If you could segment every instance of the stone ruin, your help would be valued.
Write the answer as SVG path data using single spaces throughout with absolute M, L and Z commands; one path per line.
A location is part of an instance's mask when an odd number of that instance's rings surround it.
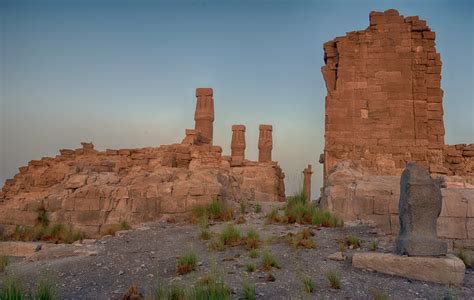
M 449 241 L 450 249 L 454 246 L 474 249 L 474 144 L 445 145 L 444 140 L 445 133 L 443 118 L 443 91 L 441 87 L 441 58 L 435 47 L 435 34 L 420 17 L 406 17 L 399 15 L 398 11 L 391 9 L 384 12 L 370 12 L 370 26 L 365 30 L 350 32 L 324 44 L 324 64 L 322 71 L 327 87 L 325 122 L 325 147 L 319 161 L 324 164 L 324 183 L 321 195 L 322 206 L 347 221 L 358 220 L 374 223 L 385 233 L 396 235 L 399 230 L 399 186 L 401 173 L 409 162 L 420 164 L 434 176 L 443 176 L 444 180 L 442 191 L 442 209 L 437 224 L 438 237 Z
M 232 126 L 232 156 L 223 156 L 221 147 L 213 145 L 213 132 L 214 110 L 213 90 L 209 88 L 198 88 L 195 93 L 197 98 L 194 129 L 185 129 L 186 136 L 180 144 L 163 145 L 156 147 L 96 151 L 92 143 L 82 143 L 82 149 L 61 149 L 59 155 L 30 161 L 27 166 L 22 166 L 13 179 L 8 179 L 0 192 L 0 226 L 8 233 L 13 231 L 17 225 L 32 226 L 37 225 L 38 211 L 42 209 L 46 210 L 52 223 L 60 222 L 72 225 L 89 237 L 96 237 L 124 220 L 132 224 L 156 220 L 164 215 L 186 213 L 195 205 L 210 203 L 214 198 L 229 201 L 285 201 L 284 174 L 276 161 L 271 160 L 272 138 L 270 125 L 262 125 L 259 143 L 260 153 L 258 162 L 245 159 L 245 125 Z

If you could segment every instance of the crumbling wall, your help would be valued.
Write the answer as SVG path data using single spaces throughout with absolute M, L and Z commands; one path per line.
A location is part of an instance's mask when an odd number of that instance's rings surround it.
M 443 176 L 446 182 L 443 191 L 443 211 L 438 223 L 440 237 L 473 244 L 473 212 L 468 209 L 474 209 L 474 199 L 470 195 L 474 195 L 474 144 L 445 145 L 441 81 L 441 58 L 435 47 L 435 33 L 418 17 L 403 17 L 395 10 L 391 9 L 384 12 L 370 12 L 370 24 L 367 29 L 348 33 L 324 44 L 324 65 L 322 69 L 327 89 L 325 123 L 325 149 L 320 161 L 324 164 L 324 183 L 321 202 L 324 207 L 346 220 L 361 220 L 375 223 L 386 233 L 398 233 L 398 207 L 400 175 L 408 162 L 416 162 L 424 166 L 434 176 Z M 463 207 L 467 209 L 453 213 L 452 207 Z

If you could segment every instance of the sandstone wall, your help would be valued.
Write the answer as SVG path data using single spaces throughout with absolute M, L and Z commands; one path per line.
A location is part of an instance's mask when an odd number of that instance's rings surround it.
M 29 162 L 28 166 L 20 167 L 20 172 L 6 182 L 0 194 L 0 225 L 5 227 L 9 233 L 18 225 L 34 226 L 37 222 L 38 210 L 43 207 L 48 213 L 52 223 L 60 222 L 73 225 L 90 237 L 106 232 L 108 228 L 125 220 L 133 224 L 155 220 L 164 214 L 173 214 L 187 212 L 193 205 L 210 203 L 213 199 L 235 201 L 248 200 L 267 201 L 280 201 L 284 199 L 283 173 L 275 162 L 263 164 L 248 162 L 249 167 L 231 168 L 229 159 L 221 155 L 222 150 L 219 146 L 186 144 L 165 145 L 155 148 L 108 150 L 101 152 L 94 150 L 93 144 L 84 143 L 81 149 L 61 149 L 59 155 L 53 158 L 47 157 Z M 279 193 L 282 188 L 283 196 Z
M 443 211 L 438 223 L 440 237 L 464 242 L 473 247 L 474 169 L 474 144 L 445 145 L 441 81 L 441 58 L 435 47 L 435 34 L 419 17 L 403 17 L 395 10 L 391 9 L 384 12 L 370 12 L 368 29 L 348 33 L 324 44 L 325 64 L 322 69 L 327 89 L 325 123 L 325 149 L 320 161 L 324 164 L 324 182 L 321 201 L 323 206 L 346 220 L 361 220 L 375 223 L 386 233 L 398 234 L 398 205 L 400 176 L 408 161 L 417 162 L 427 168 L 433 176 L 443 175 L 446 183 L 443 192 Z M 453 206 L 460 209 L 454 213 Z
M 385 234 L 397 235 L 400 229 L 398 212 L 399 208 L 400 184 L 400 176 L 363 175 L 363 169 L 348 161 L 343 161 L 336 166 L 329 175 L 328 184 L 325 188 L 327 193 L 322 203 L 323 207 L 327 209 L 346 221 L 354 221 L 358 220 L 374 224 Z M 443 202 L 441 214 L 438 219 L 438 237 L 449 241 L 450 245 L 474 250 L 474 185 L 467 184 L 458 177 L 454 176 L 446 176 L 442 191 Z

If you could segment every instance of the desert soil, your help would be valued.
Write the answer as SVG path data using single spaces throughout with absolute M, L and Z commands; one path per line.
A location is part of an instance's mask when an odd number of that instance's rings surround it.
M 172 223 L 160 222 L 145 224 L 126 232 L 122 232 L 114 237 L 107 237 L 87 245 L 63 245 L 42 250 L 29 259 L 13 259 L 6 272 L 0 275 L 0 286 L 7 276 L 19 277 L 25 285 L 32 288 L 37 281 L 45 276 L 53 278 L 61 299 L 119 299 L 131 284 L 136 284 L 143 294 L 150 293 L 158 280 L 165 286 L 174 282 L 187 286 L 194 284 L 200 277 L 210 272 L 217 273 L 232 290 L 233 298 L 238 299 L 243 295 L 242 283 L 246 280 L 256 285 L 257 299 L 338 299 L 342 298 L 355 299 L 370 299 L 389 295 L 391 299 L 442 299 L 446 297 L 452 297 L 456 299 L 474 299 L 474 271 L 467 269 L 463 287 L 457 287 L 423 282 L 356 269 L 351 266 L 351 256 L 358 251 L 369 251 L 370 243 L 376 238 L 379 242 L 378 252 L 393 252 L 393 238 L 379 235 L 368 225 L 356 225 L 339 228 L 318 228 L 310 226 L 294 225 L 265 224 L 264 212 L 269 210 L 268 203 L 263 212 L 258 214 L 252 212 L 245 215 L 246 223 L 234 225 L 244 233 L 250 228 L 254 228 L 265 242 L 258 250 L 267 249 L 277 258 L 281 268 L 271 270 L 276 281 L 268 281 L 266 272 L 260 270 L 260 258 L 250 258 L 248 250 L 243 246 L 228 247 L 222 252 L 210 251 L 208 245 L 209 241 L 199 240 L 199 227 L 185 222 Z M 285 240 L 287 233 L 300 231 L 305 228 L 311 228 L 315 234 L 313 238 L 316 244 L 315 249 L 306 249 L 296 248 Z M 182 276 L 176 274 L 176 258 L 189 249 L 193 249 L 198 255 L 198 265 L 196 270 Z M 345 250 L 347 258 L 343 261 L 333 261 L 326 257 L 340 250 L 339 243 L 349 234 L 356 235 L 361 241 L 361 248 Z M 337 271 L 341 279 L 341 289 L 331 289 L 325 275 L 332 270 Z M 302 282 L 303 273 L 309 275 L 315 283 L 317 289 L 311 294 L 304 292 Z M 223 221 L 210 226 L 211 232 L 220 232 L 225 225 Z M 247 273 L 245 265 L 252 262 L 258 267 L 255 272 Z M 80 253 L 90 254 L 76 256 Z

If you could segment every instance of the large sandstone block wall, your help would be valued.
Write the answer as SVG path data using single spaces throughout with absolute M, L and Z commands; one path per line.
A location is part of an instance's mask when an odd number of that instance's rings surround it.
M 445 145 L 441 81 L 441 58 L 435 47 L 435 34 L 420 17 L 406 17 L 399 15 L 398 11 L 391 9 L 384 12 L 370 12 L 368 29 L 348 33 L 324 44 L 324 64 L 322 71 L 327 89 L 325 123 L 325 149 L 320 161 L 324 164 L 324 182 L 321 205 L 346 220 L 358 220 L 376 223 L 385 233 L 398 234 L 398 208 L 400 175 L 408 162 L 416 162 L 424 166 L 434 176 L 443 176 L 446 182 L 443 191 L 443 210 L 438 221 L 438 232 L 441 238 L 449 239 L 474 248 L 473 210 L 474 206 L 474 144 Z
M 473 145 L 456 145 L 455 149 L 463 148 L 463 153 L 452 154 L 452 147 L 444 146 L 444 131 L 441 80 L 441 58 L 435 47 L 435 33 L 430 30 L 425 21 L 415 17 L 403 17 L 394 9 L 383 12 L 370 12 L 370 26 L 365 30 L 350 32 L 324 44 L 324 54 L 325 65 L 322 69 L 327 88 L 325 126 L 324 170 L 326 174 L 339 162 L 343 160 L 357 161 L 368 173 L 377 175 L 399 175 L 409 160 L 420 163 L 433 173 L 452 175 L 465 175 L 474 173 L 474 161 L 472 157 Z
M 84 143 L 81 149 L 61 149 L 59 155 L 31 161 L 25 166 L 19 168 L 20 172 L 6 182 L 0 194 L 0 225 L 10 233 L 17 225 L 32 226 L 37 225 L 38 209 L 45 209 L 48 213 L 51 222 L 69 224 L 82 231 L 88 236 L 93 237 L 106 232 L 108 228 L 125 220 L 133 224 L 155 220 L 164 214 L 173 214 L 186 212 L 196 205 L 209 203 L 216 198 L 228 201 L 282 201 L 279 191 L 283 182 L 282 171 L 275 162 L 265 164 L 249 163 L 248 170 L 244 167 L 232 170 L 229 157 L 222 156 L 222 150 L 219 146 L 183 144 L 165 145 L 155 148 L 108 150 L 100 152 L 95 150 L 92 144 Z
M 327 193 L 322 205 L 327 209 L 346 221 L 362 221 L 374 224 L 385 234 L 398 235 L 400 227 L 399 216 L 400 176 L 365 175 L 363 169 L 348 161 L 343 161 L 329 174 L 328 184 L 325 188 Z M 453 246 L 474 250 L 474 186 L 464 183 L 458 176 L 446 176 L 444 180 L 442 191 L 442 210 L 437 223 L 439 238 L 447 240 L 453 248 Z

